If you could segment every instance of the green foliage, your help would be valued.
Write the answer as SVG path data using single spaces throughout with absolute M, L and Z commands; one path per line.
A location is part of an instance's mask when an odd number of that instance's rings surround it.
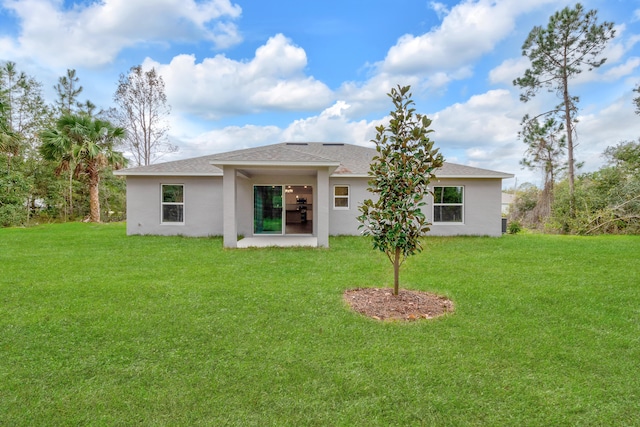
M 54 87 L 59 98 L 55 102 L 57 107 L 61 114 L 70 114 L 74 111 L 78 103 L 77 98 L 84 88 L 81 86 L 77 86 L 79 79 L 76 75 L 75 69 L 67 69 L 67 75 L 60 77 L 58 82 Z
M 96 106 L 89 101 L 80 104 L 76 99 L 82 90 L 74 70 L 67 70 L 67 74 L 59 79 L 59 83 L 54 88 L 58 94 L 55 108 L 47 105 L 43 100 L 41 83 L 19 70 L 15 62 L 0 62 L 0 212 L 0 226 L 14 225 L 84 218 L 90 214 L 89 192 L 91 160 L 96 145 L 86 144 L 85 148 L 79 148 L 85 143 L 65 144 L 61 138 L 56 147 L 44 148 L 50 151 L 46 156 L 41 152 L 43 143 L 40 138 L 48 130 L 56 129 L 53 112 L 79 112 L 82 117 L 89 117 Z M 106 180 L 98 186 L 105 194 L 99 201 L 105 204 L 104 214 L 111 219 L 124 217 L 125 191 L 122 179 L 116 179 L 102 167 L 106 163 L 121 164 L 123 159 L 118 153 L 107 153 L 92 165 L 103 171 L 98 174 L 99 180 Z M 97 140 L 105 140 L 104 128 L 91 130 Z
M 622 142 L 615 146 L 609 147 L 605 150 L 604 154 L 610 165 L 614 166 L 621 169 L 625 173 L 636 175 L 640 174 L 640 142 L 626 141 L 627 142 Z
M 428 186 L 436 168 L 442 166 L 443 158 L 429 138 L 431 121 L 425 116 L 415 112 L 409 86 L 392 88 L 389 95 L 396 109 L 390 112 L 391 118 L 388 126 L 381 125 L 376 128 L 377 134 L 374 141 L 377 153 L 370 166 L 368 190 L 376 196 L 375 200 L 367 198 L 359 208 L 362 214 L 358 217 L 364 234 L 373 236 L 373 247 L 385 253 L 394 266 L 394 294 L 398 294 L 398 273 L 400 266 L 406 258 L 421 250 L 420 238 L 429 231 L 429 224 L 420 208 L 425 205 L 424 198 L 429 193 Z
M 599 58 L 609 40 L 615 36 L 615 31 L 611 22 L 598 23 L 596 10 L 585 11 L 581 4 L 577 3 L 574 8 L 565 7 L 550 17 L 547 27 L 535 26 L 529 34 L 522 47 L 522 54 L 531 60 L 531 68 L 526 70 L 523 77 L 515 79 L 513 83 L 525 90 L 521 95 L 521 100 L 528 101 L 542 88 L 548 88 L 561 94 L 566 87 L 567 80 L 579 74 L 586 69 L 591 69 L 599 67 L 606 62 L 606 58 Z M 571 104 L 565 106 L 571 109 L 575 108 L 573 102 L 578 98 L 571 98 Z M 568 101 L 563 98 L 563 102 Z
M 520 163 L 524 166 L 530 169 L 541 169 L 545 175 L 545 182 L 549 182 L 553 183 L 559 171 L 562 170 L 563 158 L 566 148 L 566 135 L 563 134 L 564 130 L 564 125 L 560 123 L 553 117 L 548 117 L 541 123 L 538 118 L 531 119 L 527 114 L 523 119 L 523 128 L 520 135 L 523 141 L 527 146 L 525 157 Z
M 43 131 L 41 135 L 43 142 L 39 149 L 44 159 L 60 163 L 57 171 L 70 170 L 71 164 L 75 165 L 74 174 L 76 178 L 82 176 L 86 181 L 89 189 L 90 219 L 94 222 L 100 222 L 100 198 L 99 194 L 100 174 L 107 167 L 121 168 L 127 163 L 122 153 L 113 150 L 118 141 L 124 137 L 125 129 L 114 126 L 109 122 L 86 115 L 71 115 L 62 116 L 56 123 L 56 127 Z
M 108 168 L 101 173 L 100 186 L 100 195 L 101 217 L 104 221 L 108 222 L 121 221 L 126 219 L 126 181 L 125 177 L 117 176 L 113 175 L 113 168 Z
M 522 229 L 522 227 L 519 221 L 515 220 L 509 222 L 508 229 L 509 234 L 515 234 L 519 233 Z
M 0 226 L 5 227 L 10 226 L 23 225 L 28 221 L 27 208 L 27 202 L 31 186 L 31 182 L 20 173 L 15 171 L 10 171 L 4 170 L 0 165 Z
M 598 171 L 581 175 L 576 182 L 575 198 L 576 202 L 576 212 L 574 217 L 569 217 L 569 195 L 566 182 L 559 185 L 556 200 L 553 207 L 553 215 L 548 225 L 550 230 L 567 233 L 578 234 L 640 234 L 640 177 L 624 173 L 623 169 L 614 167 L 604 167 Z

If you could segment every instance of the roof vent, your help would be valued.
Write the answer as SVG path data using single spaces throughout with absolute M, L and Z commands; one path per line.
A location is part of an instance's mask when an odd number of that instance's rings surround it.
M 344 146 L 344 143 L 323 143 L 323 146 Z
M 309 143 L 293 142 L 289 142 L 285 144 L 289 146 L 307 146 L 308 144 Z

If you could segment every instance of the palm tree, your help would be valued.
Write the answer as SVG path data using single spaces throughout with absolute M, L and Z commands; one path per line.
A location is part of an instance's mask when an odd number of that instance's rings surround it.
M 56 172 L 58 174 L 65 170 L 69 170 L 72 164 L 76 164 L 73 172 L 76 178 L 82 175 L 86 176 L 88 183 L 90 199 L 90 222 L 100 222 L 100 205 L 99 194 L 100 172 L 108 166 L 118 169 L 125 166 L 126 160 L 122 153 L 114 150 L 114 144 L 125 136 L 125 130 L 120 127 L 113 126 L 110 122 L 85 115 L 66 114 L 56 121 L 56 128 L 46 130 L 41 134 L 42 144 L 39 151 L 45 159 L 60 162 Z

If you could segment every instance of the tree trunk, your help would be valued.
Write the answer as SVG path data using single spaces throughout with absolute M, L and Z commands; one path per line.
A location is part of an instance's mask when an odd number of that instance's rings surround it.
M 70 165 L 69 170 L 69 205 L 68 216 L 68 220 L 72 220 L 73 216 L 73 169 Z
M 399 291 L 399 278 L 400 262 L 401 248 L 397 247 L 395 249 L 395 254 L 393 266 L 394 266 L 394 290 L 393 295 L 398 295 Z
M 99 174 L 95 167 L 90 166 L 89 171 L 89 184 L 90 206 L 90 221 L 100 223 L 100 211 L 99 188 L 99 181 L 100 179 Z
M 563 80 L 563 95 L 565 111 L 565 121 L 567 136 L 568 169 L 569 187 L 570 196 L 569 201 L 570 206 L 569 213 L 571 218 L 575 218 L 575 187 L 574 178 L 575 174 L 574 167 L 574 155 L 573 130 L 571 116 L 571 110 L 570 99 L 568 91 L 568 77 L 565 70 Z

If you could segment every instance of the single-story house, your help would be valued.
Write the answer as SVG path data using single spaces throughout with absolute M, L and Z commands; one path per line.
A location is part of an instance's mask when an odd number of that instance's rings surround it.
M 270 145 L 116 171 L 116 175 L 127 176 L 127 234 L 204 236 L 223 235 L 225 247 L 261 246 L 260 242 L 298 241 L 306 245 L 328 247 L 330 235 L 359 235 L 358 206 L 373 194 L 367 191 L 369 165 L 376 153 L 376 149 L 341 143 L 314 143 L 291 142 Z M 511 174 L 448 163 L 436 171 L 437 178 L 430 183 L 435 196 L 428 197 L 425 215 L 432 224 L 430 235 L 501 235 L 501 209 L 502 179 L 511 178 Z

